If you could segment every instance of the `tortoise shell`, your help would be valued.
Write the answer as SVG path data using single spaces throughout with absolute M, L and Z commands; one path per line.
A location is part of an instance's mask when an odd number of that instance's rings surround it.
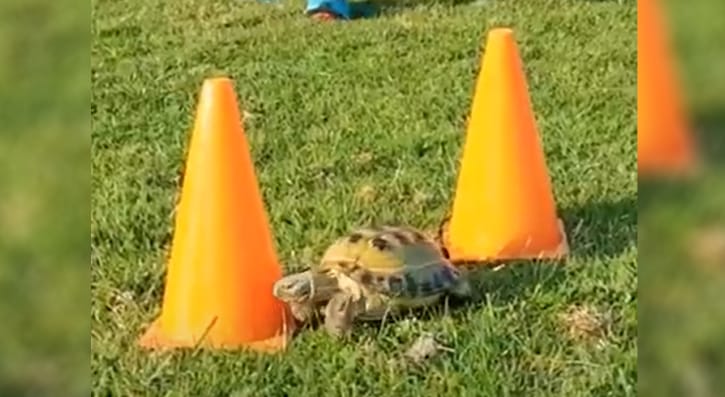
M 328 247 L 316 271 L 336 277 L 341 273 L 369 291 L 397 298 L 410 299 L 418 299 L 438 295 L 450 289 L 461 275 L 457 269 L 446 258 L 438 244 L 416 229 L 403 226 L 384 226 L 378 227 L 360 228 L 340 238 Z

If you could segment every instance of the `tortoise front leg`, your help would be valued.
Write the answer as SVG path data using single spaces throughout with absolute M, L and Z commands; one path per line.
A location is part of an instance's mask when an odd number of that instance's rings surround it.
M 334 337 L 340 337 L 348 335 L 351 330 L 356 317 L 364 306 L 364 297 L 356 301 L 352 294 L 345 292 L 337 292 L 330 300 L 325 307 L 325 314 L 324 325 L 327 332 Z
M 314 307 L 312 303 L 306 302 L 294 302 L 288 304 L 291 313 L 294 318 L 301 323 L 309 323 L 314 319 L 317 314 Z

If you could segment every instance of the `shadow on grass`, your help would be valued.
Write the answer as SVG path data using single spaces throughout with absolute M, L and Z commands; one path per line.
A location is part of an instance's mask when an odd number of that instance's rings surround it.
M 2 379 L 3 374 L 0 374 L 0 395 L 5 396 L 21 397 L 28 396 L 53 396 L 52 388 L 40 379 L 32 379 L 32 375 L 27 379 Z
M 483 272 L 475 278 L 477 289 L 483 294 L 488 294 L 491 304 L 498 305 L 503 304 L 526 295 L 535 288 L 546 290 L 553 290 L 566 278 L 565 269 L 561 264 L 554 262 L 530 261 L 519 261 L 505 265 L 501 270 Z
M 471 282 L 475 294 L 467 300 L 448 295 L 443 297 L 439 303 L 429 306 L 412 309 L 405 309 L 398 313 L 392 313 L 380 320 L 366 321 L 360 321 L 357 326 L 363 326 L 367 328 L 378 329 L 382 323 L 394 323 L 406 318 L 415 318 L 422 321 L 434 320 L 441 317 L 443 308 L 447 308 L 448 313 L 453 316 L 457 316 L 471 308 L 480 306 L 486 302 L 499 306 L 513 300 L 529 294 L 535 289 L 552 290 L 565 279 L 565 271 L 564 267 L 555 263 L 545 263 L 537 261 L 520 261 L 508 263 L 503 267 L 497 270 L 489 266 L 483 265 L 471 274 Z M 298 335 L 307 331 L 324 328 L 323 324 L 324 320 L 321 313 L 308 323 L 300 326 L 296 331 Z
M 578 257 L 591 258 L 616 257 L 636 243 L 637 235 L 637 219 L 638 203 L 636 197 L 629 197 L 613 201 L 607 200 L 588 203 L 581 206 L 564 209 L 561 213 L 569 240 L 571 254 Z
M 561 214 L 565 225 L 571 251 L 570 255 L 585 259 L 616 257 L 637 243 L 637 199 L 633 197 L 612 201 L 599 201 L 563 210 Z M 561 262 L 546 260 L 520 260 L 486 265 L 481 264 L 478 269 L 475 264 L 456 264 L 475 269 L 471 275 L 471 280 L 477 293 L 473 299 L 461 300 L 449 296 L 448 306 L 452 314 L 469 307 L 478 306 L 486 299 L 494 305 L 500 305 L 517 298 L 528 295 L 534 288 L 546 291 L 556 289 L 558 285 L 564 281 L 566 276 L 566 265 Z M 423 309 L 414 313 L 419 319 L 429 319 L 439 315 Z M 502 265 L 498 270 L 496 265 Z
M 656 205 L 661 205 L 665 203 L 672 204 L 678 203 L 683 204 L 688 203 L 691 199 L 693 184 L 698 182 L 684 179 L 679 180 L 655 179 L 650 180 L 646 179 L 640 181 L 638 185 L 638 190 L 639 200 L 638 205 L 639 211 L 645 211 Z
M 719 167 L 725 166 L 725 111 L 718 109 L 697 114 L 693 123 L 697 133 L 698 146 L 702 153 L 703 158 L 708 164 Z
M 566 268 L 557 262 L 527 261 L 512 261 L 499 268 L 483 265 L 472 273 L 470 278 L 475 295 L 468 299 L 461 299 L 451 296 L 444 297 L 441 303 L 435 307 L 409 310 L 399 314 L 394 318 L 414 317 L 423 321 L 434 320 L 441 317 L 442 308 L 446 307 L 448 314 L 454 317 L 459 317 L 471 309 L 480 307 L 487 304 L 499 307 L 515 300 L 525 298 L 534 292 L 534 290 L 547 291 L 555 290 L 566 278 Z

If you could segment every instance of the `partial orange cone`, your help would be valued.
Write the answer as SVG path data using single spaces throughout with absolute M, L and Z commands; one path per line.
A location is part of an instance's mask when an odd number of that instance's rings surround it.
M 676 79 L 674 61 L 666 36 L 666 27 L 662 12 L 656 0 L 638 0 L 638 7 L 638 128 L 638 170 L 640 175 L 659 174 L 689 174 L 697 168 L 692 132 L 684 110 L 683 101 Z
M 507 28 L 497 28 L 490 31 L 487 38 L 486 52 L 476 86 L 450 221 L 444 235 L 444 242 L 453 261 L 470 262 L 511 259 L 559 258 L 567 254 L 569 250 L 563 224 L 558 218 L 543 151 L 539 139 L 522 65 L 512 30 Z
M 272 295 L 272 284 L 282 276 L 245 135 L 242 126 L 232 81 L 226 78 L 212 78 L 205 81 L 201 91 L 176 220 L 161 314 L 141 338 L 139 344 L 146 348 L 201 347 L 224 348 L 248 348 L 265 351 L 275 351 L 285 347 L 293 325 L 285 306 Z

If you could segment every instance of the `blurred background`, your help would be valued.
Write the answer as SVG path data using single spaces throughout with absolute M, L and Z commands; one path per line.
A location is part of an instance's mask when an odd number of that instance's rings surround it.
M 90 122 L 89 4 L 65 1 L 49 2 L 38 0 L 3 0 L 0 4 L 0 148 L 0 286 L 0 396 L 77 396 L 90 394 L 89 362 L 90 352 L 89 288 Z
M 720 396 L 725 395 L 725 290 L 725 27 L 721 20 L 725 12 L 725 2 L 717 0 L 696 0 L 686 1 L 664 0 L 662 4 L 667 22 L 671 44 L 694 135 L 697 139 L 703 168 L 696 177 L 655 181 L 639 179 L 639 298 L 638 302 L 639 338 L 639 396 Z

